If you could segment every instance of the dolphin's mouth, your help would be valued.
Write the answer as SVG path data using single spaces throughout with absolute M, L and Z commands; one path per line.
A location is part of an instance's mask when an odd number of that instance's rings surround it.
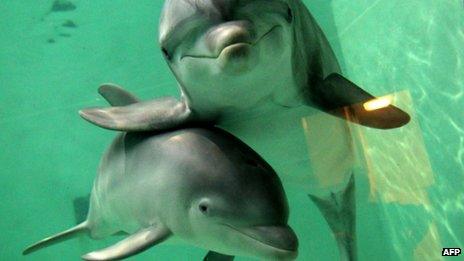
M 220 50 L 218 54 L 213 56 L 203 55 L 196 55 L 186 54 L 181 57 L 180 60 L 182 60 L 185 58 L 193 58 L 214 59 L 218 59 L 224 51 L 228 49 L 229 48 L 231 48 L 239 46 L 254 46 L 258 44 L 259 42 L 270 34 L 276 29 L 283 26 L 279 25 L 275 25 L 265 33 L 259 37 L 256 41 L 253 42 L 245 41 L 240 40 L 240 38 L 227 44 Z
M 227 226 L 232 229 L 253 240 L 278 250 L 286 252 L 296 253 L 298 248 L 298 240 L 293 230 L 288 226 L 258 226 L 243 228 L 236 228 L 232 226 L 225 224 Z

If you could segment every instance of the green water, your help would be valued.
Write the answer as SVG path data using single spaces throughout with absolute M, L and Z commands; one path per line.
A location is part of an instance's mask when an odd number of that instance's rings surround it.
M 127 87 L 144 99 L 167 95 L 177 95 L 176 82 L 162 59 L 157 43 L 157 24 L 162 2 L 158 0 L 121 1 L 75 1 L 75 10 L 50 12 L 53 0 L 2 0 L 0 4 L 0 144 L 0 260 L 78 260 L 81 254 L 109 245 L 118 238 L 95 241 L 83 238 L 68 241 L 25 257 L 20 256 L 22 249 L 32 242 L 74 225 L 82 217 L 76 216 L 73 200 L 89 193 L 101 154 L 115 134 L 91 125 L 76 115 L 79 108 L 105 104 L 95 91 L 102 82 L 114 82 Z M 406 104 L 415 119 L 406 131 L 396 130 L 388 133 L 353 127 L 360 137 L 361 167 L 357 175 L 358 251 L 360 260 L 440 260 L 441 247 L 464 247 L 464 4 L 459 0 L 309 0 L 305 2 L 328 36 L 342 65 L 345 75 L 372 93 L 380 95 L 403 91 L 400 97 L 412 98 Z M 338 256 L 334 239 L 321 215 L 303 192 L 289 188 L 288 193 L 291 210 L 290 224 L 295 228 L 300 240 L 300 260 L 336 260 Z M 131 259 L 136 260 L 200 260 L 207 251 L 189 246 L 161 244 Z M 395 168 L 392 161 L 404 152 L 402 172 L 381 177 L 383 171 Z M 395 139 L 407 137 L 411 137 L 396 144 Z

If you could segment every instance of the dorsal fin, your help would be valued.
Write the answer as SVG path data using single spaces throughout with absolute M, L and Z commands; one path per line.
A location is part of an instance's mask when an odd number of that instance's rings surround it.
M 124 106 L 132 104 L 139 102 L 139 100 L 137 97 L 125 90 L 121 87 L 117 85 L 109 83 L 108 84 L 104 84 L 99 87 L 98 91 L 99 93 L 110 105 L 115 106 Z

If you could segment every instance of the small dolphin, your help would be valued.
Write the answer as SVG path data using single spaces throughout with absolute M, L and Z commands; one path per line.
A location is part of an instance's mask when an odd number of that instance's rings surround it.
M 188 128 L 164 133 L 122 133 L 114 141 L 102 159 L 98 175 L 93 186 L 88 217 L 84 222 L 70 229 L 41 241 L 27 248 L 23 253 L 26 254 L 85 232 L 92 238 L 103 238 L 122 231 L 131 235 L 127 238 L 105 249 L 86 254 L 82 258 L 86 260 L 111 260 L 123 258 L 139 253 L 174 236 L 194 245 L 225 254 L 249 256 L 269 260 L 291 260 L 297 257 L 297 237 L 288 224 L 288 206 L 286 197 L 279 178 L 273 170 L 262 158 L 246 145 L 232 135 L 215 128 Z

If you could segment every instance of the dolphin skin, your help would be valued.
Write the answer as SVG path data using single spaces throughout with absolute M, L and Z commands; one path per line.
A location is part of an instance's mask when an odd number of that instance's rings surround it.
M 355 164 L 352 139 L 347 120 L 372 128 L 389 129 L 403 126 L 410 121 L 410 115 L 389 103 L 369 111 L 364 105 L 376 98 L 344 77 L 330 45 L 317 23 L 301 0 L 165 0 L 159 27 L 159 45 L 166 61 L 178 82 L 181 96 L 180 101 L 173 98 L 163 98 L 105 108 L 89 108 L 80 111 L 81 116 L 92 123 L 104 128 L 122 131 L 142 131 L 161 130 L 201 123 L 216 124 L 249 144 L 270 163 L 285 183 L 288 177 L 285 170 L 292 169 L 294 177 L 301 177 L 298 183 L 320 210 L 333 232 L 343 260 L 356 260 L 355 205 L 355 183 L 352 176 Z M 322 111 L 326 116 L 322 133 L 333 133 L 333 136 L 318 143 L 322 152 L 308 161 L 307 149 L 301 129 L 301 119 Z M 316 177 L 330 177 L 331 183 L 321 182 Z M 317 176 L 312 169 L 314 162 L 318 162 Z M 310 122 L 313 130 L 321 124 Z
M 82 258 L 86 260 L 111 260 L 124 258 L 141 252 L 171 237 L 176 237 L 195 246 L 213 250 L 224 255 L 241 255 L 270 260 L 291 260 L 296 258 L 298 244 L 296 235 L 287 224 L 289 211 L 286 197 L 279 178 L 270 166 L 254 151 L 238 139 L 226 132 L 216 128 L 195 127 L 161 133 L 123 133 L 117 136 L 103 157 L 92 189 L 89 212 L 86 221 L 68 230 L 38 242 L 25 250 L 24 255 L 83 233 L 95 239 L 102 238 L 121 232 L 129 234 L 127 238 L 105 249 L 86 254 Z

